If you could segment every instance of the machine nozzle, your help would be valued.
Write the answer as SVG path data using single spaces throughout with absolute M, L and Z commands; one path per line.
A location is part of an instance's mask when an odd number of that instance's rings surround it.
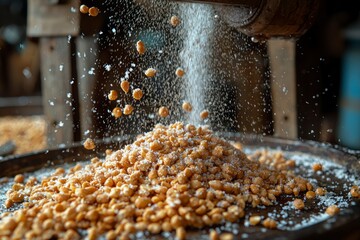
M 176 0 L 174 1 L 183 2 L 206 3 L 214 4 L 219 14 L 229 25 L 250 36 L 261 38 L 281 37 L 285 38 L 298 37 L 304 34 L 314 21 L 316 17 L 320 3 L 320 0 Z

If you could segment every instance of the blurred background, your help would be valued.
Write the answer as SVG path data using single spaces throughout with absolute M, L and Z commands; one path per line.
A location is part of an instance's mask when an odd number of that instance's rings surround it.
M 174 29 L 168 22 L 171 16 L 186 12 L 179 4 L 162 1 L 81 1 L 85 5 L 98 7 L 101 11 L 97 18 L 78 13 L 78 4 L 65 1 L 48 1 L 50 9 L 59 4 L 71 15 L 62 18 L 45 8 L 35 7 L 45 1 L 0 0 L 0 146 L 12 139 L 16 146 L 16 154 L 73 141 L 79 141 L 87 137 L 101 138 L 126 133 L 137 133 L 149 130 L 158 122 L 168 123 L 177 120 L 186 120 L 181 114 L 181 101 L 185 100 L 184 93 L 189 86 L 184 86 L 180 80 L 173 77 L 173 67 L 181 65 L 183 50 L 189 31 L 184 26 Z M 334 143 L 360 150 L 360 5 L 359 1 L 350 0 L 345 3 L 340 1 L 323 1 L 315 25 L 296 42 L 296 76 L 297 122 L 298 138 Z M 212 25 L 207 25 L 205 18 L 203 33 L 211 44 L 206 64 L 210 66 L 208 83 L 202 97 L 212 116 L 207 122 L 215 131 L 235 131 L 268 135 L 274 134 L 274 119 L 271 92 L 269 58 L 266 44 L 252 41 L 249 37 L 228 26 L 215 12 L 211 12 L 213 18 Z M 144 89 L 146 95 L 140 105 L 125 97 L 114 104 L 105 99 L 110 89 L 119 89 L 119 81 L 130 78 L 133 86 Z M 110 116 L 112 108 L 129 102 L 137 105 L 137 110 L 133 116 L 116 120 Z M 141 70 L 151 66 L 155 64 L 160 74 L 155 82 L 143 78 Z M 139 38 L 146 42 L 149 53 L 140 59 L 133 48 Z M 173 114 L 166 120 L 156 117 L 157 108 L 163 105 L 170 106 Z M 39 30 L 40 21 L 44 26 Z M 53 23 L 53 27 L 45 26 Z

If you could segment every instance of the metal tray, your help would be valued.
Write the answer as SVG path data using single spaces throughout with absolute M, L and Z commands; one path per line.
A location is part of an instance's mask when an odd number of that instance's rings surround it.
M 350 197 L 349 190 L 353 183 L 359 185 L 360 173 L 360 152 L 352 152 L 340 147 L 308 141 L 304 142 L 252 135 L 244 135 L 236 133 L 218 133 L 221 137 L 233 141 L 241 142 L 244 147 L 244 151 L 248 154 L 264 148 L 274 151 L 282 150 L 286 156 L 295 160 L 297 164 L 296 173 L 308 179 L 315 184 L 327 188 L 328 194 L 320 199 L 312 201 L 307 201 L 305 210 L 301 211 L 292 208 L 292 197 L 281 197 L 275 206 L 265 208 L 246 208 L 246 217 L 235 224 L 227 224 L 215 227 L 224 232 L 235 232 L 238 239 L 317 239 L 321 237 L 328 239 L 360 239 L 360 201 Z M 116 149 L 132 142 L 135 136 L 123 136 L 97 141 L 97 151 L 88 151 L 79 143 L 69 146 L 0 160 L 0 178 L 10 177 L 20 173 L 27 173 L 31 175 L 48 174 L 58 166 L 67 166 L 79 161 L 87 161 L 96 156 L 103 157 L 106 149 Z M 257 214 L 265 217 L 269 215 L 280 222 L 278 230 L 269 230 L 260 226 L 248 227 L 248 217 L 252 214 Z M 189 230 L 188 239 L 208 239 L 209 228 L 199 230 Z M 327 206 L 336 203 L 341 207 L 340 213 L 334 217 L 328 217 L 324 212 Z M 154 236 L 141 233 L 135 239 L 167 239 L 172 238 L 173 234 L 165 234 Z M 310 170 L 313 162 L 321 162 L 326 170 L 320 174 L 316 174 Z M 5 193 L 12 181 L 0 185 L 0 202 L 4 200 Z M 0 205 L 0 213 L 6 210 Z

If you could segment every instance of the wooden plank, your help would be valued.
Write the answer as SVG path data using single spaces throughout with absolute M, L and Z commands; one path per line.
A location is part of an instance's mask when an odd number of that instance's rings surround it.
M 272 39 L 268 41 L 268 51 L 270 59 L 272 97 L 272 101 L 274 117 L 274 124 L 275 136 L 292 139 L 297 138 L 297 123 L 296 90 L 295 48 L 296 44 L 295 40 L 289 39 Z
M 42 84 L 43 102 L 45 118 L 48 124 L 48 146 L 51 147 L 63 143 L 71 143 L 74 139 L 72 103 L 72 86 L 73 82 L 72 78 L 71 61 L 71 48 L 66 37 L 58 37 L 56 38 L 41 38 L 40 41 L 41 63 L 41 72 Z
M 47 36 L 69 36 L 67 35 L 76 36 L 79 34 L 80 22 L 80 18 L 79 9 L 80 1 L 64 1 L 62 4 L 60 0 L 58 4 L 52 4 L 51 1 L 39 0 L 28 0 L 28 14 L 27 35 L 32 37 Z
M 0 97 L 0 116 L 9 116 L 20 115 L 24 116 L 33 115 L 43 115 L 42 97 L 40 96 L 25 96 L 21 97 Z
M 82 37 L 76 39 L 77 54 L 76 63 L 77 67 L 78 85 L 79 113 L 80 111 L 80 125 L 81 137 L 85 137 L 87 131 L 94 132 L 95 128 L 94 117 L 92 110 L 94 106 L 93 99 L 93 93 L 95 92 L 96 82 L 97 77 L 93 74 L 89 74 L 89 71 L 95 66 L 97 45 L 94 37 Z
M 237 86 L 238 92 L 236 96 L 236 102 L 240 103 L 240 111 L 238 111 L 237 117 L 238 121 L 241 126 L 239 130 L 244 132 L 261 134 L 272 129 L 267 125 L 272 116 L 259 109 L 261 109 L 269 105 L 264 106 L 265 93 L 261 85 L 264 84 L 264 73 L 266 70 L 260 50 L 255 52 L 243 51 L 240 53 L 245 56 L 240 63 L 236 71 L 239 71 L 234 76 L 242 76 L 242 81 L 235 79 Z M 263 50 L 266 54 L 266 49 Z

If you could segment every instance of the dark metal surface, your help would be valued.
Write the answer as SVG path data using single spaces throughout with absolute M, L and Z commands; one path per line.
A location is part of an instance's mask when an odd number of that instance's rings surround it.
M 252 6 L 256 7 L 260 5 L 261 0 L 176 0 L 174 1 L 181 2 L 192 2 L 197 3 L 216 4 L 225 5 L 240 6 L 244 5 L 248 6 Z
M 5 144 L 0 145 L 0 157 L 6 156 L 11 154 L 15 151 L 16 147 L 15 143 L 12 141 L 8 141 L 4 143 Z
M 318 216 L 326 210 L 319 200 L 307 201 L 305 210 L 299 211 L 290 208 L 283 217 L 280 213 L 276 220 L 284 222 L 279 230 L 268 230 L 261 227 L 245 227 L 249 215 L 256 214 L 267 216 L 279 212 L 284 212 L 284 209 L 292 203 L 293 198 L 285 196 L 279 199 L 278 204 L 264 209 L 247 207 L 245 219 L 234 225 L 228 226 L 217 226 L 223 231 L 238 232 L 237 238 L 260 239 L 317 239 L 321 238 L 328 239 L 360 239 L 360 202 L 349 197 L 349 188 L 354 180 L 359 181 L 360 171 L 360 152 L 350 152 L 338 147 L 312 142 L 303 142 L 256 136 L 231 133 L 219 134 L 229 140 L 243 142 L 245 152 L 249 153 L 255 150 L 266 148 L 283 151 L 287 157 L 298 157 L 296 174 L 301 175 L 308 179 L 316 180 L 319 186 L 326 187 L 330 194 L 329 197 L 344 199 L 349 204 L 345 207 L 341 207 L 341 212 L 337 216 L 314 221 L 314 216 Z M 57 166 L 65 163 L 88 160 L 96 156 L 100 156 L 96 152 L 85 150 L 80 143 L 73 146 L 0 160 L 0 177 L 13 176 L 18 173 L 31 172 L 36 175 L 36 170 L 42 169 L 49 173 Z M 132 141 L 132 136 L 125 136 L 97 142 L 97 152 L 102 153 L 108 148 L 116 149 Z M 322 175 L 315 174 L 308 168 L 311 161 L 323 161 L 327 168 Z M 188 235 L 189 239 L 208 239 L 208 229 L 190 231 Z M 168 239 L 168 235 L 140 237 L 142 239 Z M 337 176 L 340 170 L 345 177 L 343 178 Z M 334 186 L 327 186 L 332 182 Z M 300 165 L 303 160 L 305 165 Z
M 315 21 L 320 4 L 320 0 L 258 0 L 254 1 L 244 0 L 174 0 L 181 2 L 187 2 L 208 3 L 215 4 L 220 15 L 230 26 L 234 27 L 241 32 L 259 39 L 267 39 L 272 37 L 291 38 L 298 37 L 304 34 Z
M 0 177 L 8 177 L 13 176 L 20 173 L 37 171 L 36 170 L 66 163 L 69 163 L 77 161 L 83 161 L 88 160 L 94 157 L 103 156 L 104 152 L 107 148 L 114 148 L 122 146 L 127 143 L 131 143 L 132 136 L 125 136 L 112 139 L 107 139 L 103 141 L 97 141 L 97 152 L 90 150 L 86 150 L 81 143 L 76 143 L 71 145 L 53 149 L 40 151 L 32 153 L 16 156 L 7 157 L 0 160 L 0 169 L 6 169 L 6 171 L 0 171 Z

